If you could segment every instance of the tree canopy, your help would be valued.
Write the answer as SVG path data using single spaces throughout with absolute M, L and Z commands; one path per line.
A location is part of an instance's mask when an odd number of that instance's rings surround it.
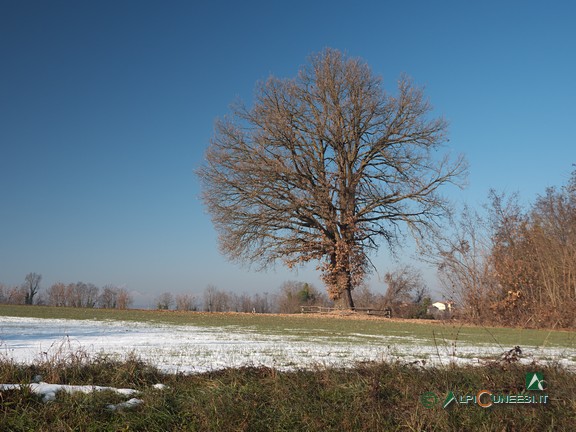
M 417 238 L 422 236 L 450 210 L 438 190 L 446 183 L 457 183 L 465 170 L 465 160 L 438 156 L 435 152 L 447 139 L 447 123 L 443 118 L 430 116 L 432 108 L 421 90 L 406 75 L 399 78 L 396 96 L 383 90 L 382 81 L 362 60 L 348 57 L 336 50 L 327 49 L 311 58 L 294 79 L 270 78 L 257 86 L 253 107 L 237 104 L 230 115 L 216 122 L 215 131 L 199 174 L 203 185 L 203 198 L 218 233 L 221 251 L 232 260 L 267 265 L 279 260 L 290 266 L 316 260 L 332 300 L 343 298 L 348 306 L 353 307 L 351 292 L 363 279 L 370 269 L 369 252 L 377 249 L 383 239 L 389 245 L 395 245 L 406 227 Z

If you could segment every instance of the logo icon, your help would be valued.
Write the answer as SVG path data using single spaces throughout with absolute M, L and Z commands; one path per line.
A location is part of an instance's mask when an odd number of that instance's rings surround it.
M 445 409 L 454 401 L 456 400 L 456 398 L 453 392 L 451 390 L 447 395 L 443 403 L 442 407 Z
M 543 378 L 543 374 L 539 372 L 535 372 L 531 373 L 526 373 L 526 390 L 530 390 L 543 391 L 546 389 L 546 382 Z
M 425 392 L 420 396 L 420 400 L 423 406 L 427 408 L 432 408 L 438 403 L 438 399 L 437 395 L 433 392 Z

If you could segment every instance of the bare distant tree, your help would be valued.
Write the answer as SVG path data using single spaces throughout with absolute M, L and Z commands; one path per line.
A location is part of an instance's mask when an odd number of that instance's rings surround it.
M 376 306 L 383 302 L 380 295 L 375 294 L 369 287 L 365 282 L 355 289 L 355 303 L 357 307 L 364 308 L 376 308 Z
M 255 294 L 252 299 L 253 307 L 253 311 L 260 313 L 270 313 L 271 307 L 267 292 L 260 294 Z
M 26 304 L 26 296 L 28 292 L 27 291 L 25 287 L 19 286 L 15 286 L 10 290 L 9 295 L 9 302 L 7 303 L 14 304 Z
M 209 285 L 204 292 L 204 310 L 211 312 L 225 312 L 231 310 L 231 298 L 229 294 L 225 292 L 220 290 L 213 285 Z
M 239 294 L 231 293 L 230 296 L 231 309 L 237 312 L 250 312 L 254 309 L 254 305 L 251 296 L 246 293 Z
M 18 286 L 8 287 L 4 285 L 0 284 L 0 303 L 9 304 L 24 304 L 26 299 L 27 289 L 23 286 Z
M 465 205 L 463 209 L 453 222 L 453 228 L 441 236 L 436 236 L 433 240 L 434 246 L 429 250 L 428 261 L 437 266 L 439 279 L 443 285 L 446 296 L 461 306 L 460 311 L 461 316 L 475 320 L 492 315 L 487 306 L 494 281 L 494 273 L 491 264 L 490 255 L 492 247 L 491 231 L 485 218 L 476 211 Z
M 58 282 L 49 287 L 47 291 L 47 301 L 48 305 L 55 306 L 67 306 L 66 297 L 66 286 L 64 283 Z
M 117 302 L 116 307 L 119 309 L 127 309 L 132 305 L 134 301 L 133 297 L 129 291 L 127 289 L 123 288 L 119 288 L 117 292 L 117 294 L 116 298 Z
M 331 299 L 341 299 L 349 307 L 354 307 L 351 291 L 360 284 L 370 268 L 369 251 L 376 251 L 382 238 L 390 247 L 397 243 L 403 228 L 419 239 L 447 213 L 449 207 L 438 191 L 445 185 L 456 182 L 466 169 L 462 158 L 452 162 L 446 157 L 437 157 L 434 152 L 446 139 L 447 125 L 443 118 L 430 118 L 431 107 L 422 90 L 404 75 L 400 79 L 396 96 L 385 93 L 381 81 L 362 60 L 348 58 L 336 50 L 328 49 L 311 57 L 310 64 L 302 68 L 295 79 L 271 78 L 258 86 L 253 108 L 236 105 L 230 117 L 216 122 L 216 131 L 206 155 L 206 164 L 198 171 L 203 185 L 203 198 L 217 230 L 221 249 L 230 259 L 265 266 L 279 260 L 290 267 L 311 261 L 318 261 Z
M 118 288 L 112 285 L 105 285 L 102 290 L 99 300 L 99 306 L 102 308 L 111 309 L 116 308 L 117 302 L 118 292 Z
M 206 288 L 203 295 L 204 299 L 204 310 L 208 312 L 213 312 L 213 306 L 215 297 L 218 290 L 214 285 L 209 284 Z
M 410 303 L 420 301 L 424 296 L 427 290 L 420 271 L 408 265 L 404 265 L 394 271 L 386 273 L 384 278 L 387 288 L 384 298 L 385 302 L 389 305 L 397 305 L 403 303 Z
M 67 284 L 66 289 L 66 297 L 67 305 L 71 307 L 81 307 L 81 286 L 82 282 L 78 283 L 71 283 Z
M 157 303 L 157 309 L 168 310 L 171 308 L 174 303 L 174 298 L 171 292 L 164 292 L 158 296 L 156 303 Z
M 25 280 L 24 287 L 26 291 L 25 298 L 25 304 L 31 305 L 34 301 L 34 298 L 38 292 L 40 283 L 42 276 L 36 273 L 30 273 L 26 275 Z
M 83 301 L 83 307 L 93 308 L 97 305 L 100 290 L 97 286 L 91 283 L 86 283 L 85 294 Z
M 196 298 L 189 294 L 180 294 L 176 296 L 175 302 L 177 310 L 188 311 L 196 310 L 197 306 L 196 305 Z
M 80 281 L 80 282 L 68 284 L 66 288 L 66 295 L 67 305 L 73 307 L 80 307 L 91 308 L 95 307 L 99 299 L 99 288 L 91 283 L 85 283 Z
M 120 288 L 113 285 L 107 285 L 103 287 L 103 288 L 98 301 L 100 308 L 107 308 L 128 309 L 133 302 L 133 299 L 130 293 L 124 288 Z

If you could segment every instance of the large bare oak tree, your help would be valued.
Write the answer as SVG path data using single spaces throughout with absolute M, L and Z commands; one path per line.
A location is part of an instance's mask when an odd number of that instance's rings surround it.
M 443 119 L 430 117 L 431 107 L 421 90 L 406 76 L 400 77 L 396 96 L 385 93 L 381 81 L 362 60 L 347 57 L 337 50 L 328 49 L 311 57 L 295 79 L 270 78 L 258 86 L 253 106 L 235 105 L 230 116 L 217 121 L 214 135 L 206 154 L 206 162 L 199 172 L 203 187 L 203 198 L 218 232 L 221 249 L 231 260 L 266 265 L 281 260 L 290 267 L 316 259 L 331 298 L 340 299 L 349 307 L 354 307 L 351 292 L 363 279 L 370 267 L 369 252 L 377 249 L 382 239 L 390 245 L 395 244 L 406 226 L 414 236 L 421 236 L 448 212 L 446 202 L 437 192 L 444 184 L 456 182 L 465 169 L 463 158 L 451 162 L 447 157 L 438 157 L 434 151 L 446 141 L 447 124 Z

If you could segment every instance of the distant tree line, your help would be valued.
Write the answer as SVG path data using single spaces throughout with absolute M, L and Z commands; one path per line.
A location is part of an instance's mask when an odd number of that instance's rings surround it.
M 164 292 L 155 299 L 155 308 L 161 310 L 220 312 L 269 313 L 300 313 L 302 306 L 311 306 L 334 307 L 336 303 L 328 297 L 327 293 L 310 283 L 297 281 L 286 281 L 281 285 L 276 293 L 271 294 L 267 292 L 251 294 L 233 292 L 222 290 L 213 285 L 208 285 L 200 296 L 187 293 L 178 293 Z M 119 309 L 129 309 L 135 300 L 127 289 L 108 284 L 101 288 L 91 283 L 79 282 L 66 284 L 61 282 L 55 283 L 40 293 L 40 283 L 42 276 L 36 273 L 30 273 L 25 278 L 25 282 L 18 286 L 10 287 L 0 284 L 0 304 L 32 304 L 67 307 Z M 403 266 L 384 275 L 384 281 L 387 287 L 384 293 L 374 293 L 364 284 L 357 290 L 358 308 L 383 309 L 389 308 L 395 316 L 413 318 L 425 316 L 426 307 L 430 304 L 427 288 L 419 271 L 409 266 Z
M 133 297 L 126 289 L 110 285 L 100 288 L 91 283 L 78 282 L 66 284 L 60 282 L 52 284 L 44 293 L 39 292 L 41 275 L 34 273 L 30 273 L 26 276 L 24 284 L 10 288 L 0 283 L 0 304 L 36 304 L 52 306 L 91 308 L 128 309 L 133 303 Z
M 328 297 L 327 293 L 310 283 L 298 281 L 286 281 L 279 288 L 278 292 L 271 294 L 266 292 L 253 294 L 239 293 L 222 290 L 213 285 L 208 285 L 201 296 L 196 296 L 189 294 L 175 294 L 168 292 L 161 293 L 155 300 L 155 307 L 160 310 L 220 312 L 269 313 L 301 313 L 301 306 L 318 306 L 330 308 L 336 306 L 335 302 Z M 375 310 L 390 309 L 394 316 L 413 318 L 422 318 L 427 316 L 426 311 L 431 302 L 420 271 L 408 266 L 403 266 L 386 274 L 384 278 L 387 289 L 384 293 L 376 293 L 370 290 L 368 286 L 362 285 L 356 293 L 358 308 L 367 308 Z
M 245 293 L 241 294 L 221 290 L 213 285 L 208 285 L 204 291 L 202 296 L 197 296 L 190 294 L 175 294 L 168 292 L 164 292 L 157 297 L 155 303 L 157 309 L 164 310 L 196 311 L 217 312 L 242 312 L 269 313 L 274 310 L 269 293 L 249 295 Z

